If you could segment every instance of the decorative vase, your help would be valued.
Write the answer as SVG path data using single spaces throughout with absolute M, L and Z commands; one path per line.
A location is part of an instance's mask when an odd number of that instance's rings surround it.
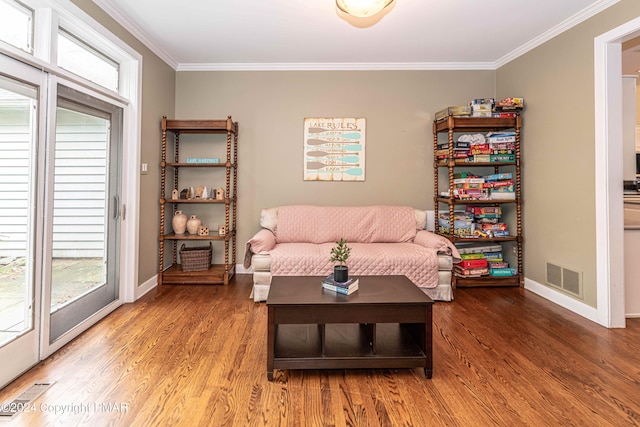
M 182 211 L 178 210 L 174 215 L 172 219 L 172 226 L 175 234 L 179 235 L 185 233 L 187 225 L 187 217 Z
M 348 267 L 345 265 L 338 265 L 334 266 L 334 280 L 337 282 L 344 282 L 348 281 Z
M 190 219 L 186 222 L 187 231 L 191 234 L 197 234 L 198 230 L 198 226 L 199 228 L 202 224 L 202 221 L 196 216 L 198 215 L 191 215 Z

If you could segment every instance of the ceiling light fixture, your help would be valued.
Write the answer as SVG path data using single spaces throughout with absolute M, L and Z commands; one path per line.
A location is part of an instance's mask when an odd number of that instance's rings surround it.
M 336 0 L 337 7 L 342 11 L 350 15 L 360 18 L 366 18 L 371 17 L 379 13 L 393 2 L 395 0 Z

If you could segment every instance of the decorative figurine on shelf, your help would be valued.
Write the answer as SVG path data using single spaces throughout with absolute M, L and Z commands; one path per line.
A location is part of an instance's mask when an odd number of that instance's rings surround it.
M 188 193 L 188 189 L 183 189 L 180 193 L 180 199 L 187 199 Z
M 225 192 L 224 188 L 219 188 L 215 189 L 215 199 L 218 200 L 224 200 L 225 198 Z
M 176 235 L 181 235 L 185 233 L 187 225 L 187 217 L 182 211 L 178 210 L 175 213 L 172 219 L 172 224 L 173 230 Z
M 196 216 L 198 215 L 191 215 L 190 219 L 188 220 L 186 225 L 187 227 L 187 231 L 191 234 L 197 234 L 198 230 L 198 226 L 199 228 L 202 224 L 202 221 Z
M 202 186 L 197 186 L 195 190 L 194 198 L 196 199 L 200 199 L 204 197 L 202 197 L 204 187 Z
M 334 266 L 334 279 L 338 282 L 346 282 L 348 279 L 348 267 L 346 263 L 350 255 L 351 248 L 347 244 L 346 240 L 342 237 L 337 243 L 336 241 L 336 246 L 332 248 L 330 253 L 331 255 L 330 262 L 338 262 L 339 264 Z
M 178 200 L 180 197 L 180 193 L 177 189 L 173 189 L 171 198 L 173 199 L 171 200 Z
M 203 188 L 201 198 L 204 199 L 209 199 L 209 191 L 207 187 L 205 186 L 203 186 Z
M 210 227 L 201 225 L 201 226 L 198 227 L 198 235 L 201 236 L 208 236 L 209 234 L 209 228 Z
M 226 234 L 226 229 L 225 225 L 219 225 L 218 228 L 218 234 L 221 236 L 225 236 Z
M 187 195 L 187 199 L 194 199 L 195 193 L 195 191 L 193 187 L 189 187 L 188 190 Z

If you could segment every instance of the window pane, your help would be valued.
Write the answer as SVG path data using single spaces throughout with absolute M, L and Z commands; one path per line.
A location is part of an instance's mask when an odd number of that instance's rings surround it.
M 33 11 L 14 1 L 10 0 L 0 0 L 0 40 L 1 40 L 27 52 L 31 53 L 31 42 L 33 15 Z
M 74 73 L 115 92 L 118 88 L 118 66 L 116 63 L 64 31 L 60 31 L 58 38 L 58 56 L 57 60 L 58 66 Z
M 35 162 L 34 147 L 36 131 L 34 120 L 37 91 L 34 87 L 23 85 L 0 76 L 0 344 L 11 340 L 31 329 L 33 325 L 33 307 L 31 303 L 33 292 L 33 243 L 33 225 L 31 216 L 34 196 L 32 182 L 35 177 L 33 166 Z

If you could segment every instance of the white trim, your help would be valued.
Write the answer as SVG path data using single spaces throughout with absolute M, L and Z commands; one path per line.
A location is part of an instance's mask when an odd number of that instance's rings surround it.
M 595 101 L 595 168 L 596 258 L 597 322 L 607 327 L 625 327 L 623 229 L 621 175 L 621 159 L 622 121 L 621 117 L 622 95 L 621 43 L 640 30 L 640 18 L 636 18 L 594 39 L 594 79 Z
M 495 66 L 496 69 L 512 61 L 555 37 L 560 34 L 572 28 L 620 1 L 621 0 L 600 0 L 563 21 L 547 31 L 524 44 L 496 61 Z
M 178 65 L 177 61 L 159 45 L 143 30 L 125 14 L 120 11 L 110 0 L 93 0 L 93 2 L 102 9 L 125 29 L 135 36 L 139 40 L 166 63 L 175 70 Z
M 571 311 L 592 321 L 599 323 L 599 315 L 597 309 L 594 308 L 575 299 L 560 293 L 548 287 L 527 278 L 524 279 L 524 288 L 558 305 Z
M 243 264 L 236 264 L 235 273 L 238 274 L 253 274 L 253 272 L 254 272 L 252 267 L 246 268 L 245 268 Z
M 181 63 L 177 65 L 176 71 L 351 71 L 358 70 L 362 71 L 431 70 L 496 70 L 495 63 L 489 62 L 429 62 L 425 63 L 417 62 L 403 62 L 401 63 Z
M 41 111 L 46 117 L 46 126 L 45 149 L 39 155 L 45 159 L 42 174 L 45 182 L 38 189 L 44 193 L 43 204 L 44 212 L 42 222 L 42 231 L 43 237 L 41 267 L 42 301 L 41 306 L 40 359 L 44 360 L 50 353 L 51 312 L 52 278 L 51 266 L 52 252 L 52 221 L 46 220 L 53 217 L 54 181 L 54 150 L 49 141 L 55 141 L 56 111 L 57 87 L 58 77 L 48 74 L 47 103 Z
M 124 109 L 123 122 L 123 131 L 122 194 L 123 214 L 121 226 L 120 269 L 120 295 L 124 302 L 131 302 L 135 300 L 138 277 L 140 208 L 139 204 L 140 184 L 140 176 L 138 171 L 141 155 L 141 134 L 142 112 L 140 106 L 142 95 L 142 58 L 138 58 L 137 65 L 131 64 L 121 68 L 121 80 L 128 83 L 120 90 L 127 91 L 132 103 Z M 125 73 L 132 77 L 128 79 L 122 78 Z
M 158 283 L 156 274 L 149 279 L 145 282 L 135 288 L 135 300 L 137 300 L 149 292 L 153 290 L 157 287 Z

